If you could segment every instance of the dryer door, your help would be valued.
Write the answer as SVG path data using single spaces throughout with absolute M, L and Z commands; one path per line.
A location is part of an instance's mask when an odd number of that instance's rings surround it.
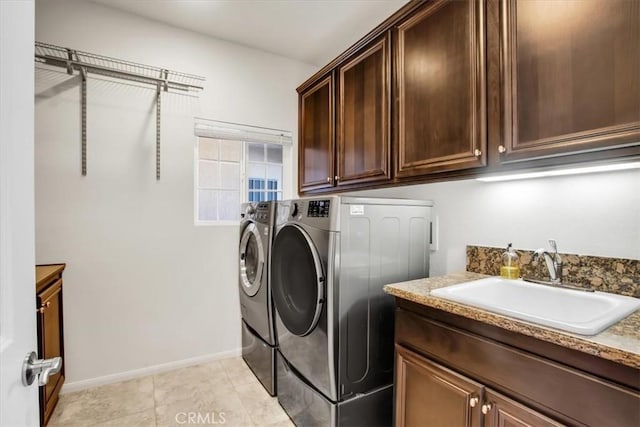
M 304 336 L 312 332 L 319 320 L 324 303 L 325 278 L 321 262 L 314 244 L 308 234 L 298 226 L 291 224 L 287 224 L 278 233 L 273 244 L 271 253 L 272 295 L 276 309 L 285 327 L 293 334 L 300 336 Z
M 265 258 L 263 244 L 257 228 L 254 223 L 250 223 L 243 231 L 240 241 L 239 255 L 240 263 L 240 277 L 241 287 L 248 296 L 254 296 L 260 288 L 264 265 Z

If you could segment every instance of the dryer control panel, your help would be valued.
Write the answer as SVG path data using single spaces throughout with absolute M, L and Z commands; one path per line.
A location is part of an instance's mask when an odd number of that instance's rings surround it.
M 308 204 L 307 217 L 329 217 L 330 200 L 311 200 Z
M 262 221 L 267 220 L 269 213 L 269 205 L 268 203 L 260 202 L 262 203 L 258 203 L 257 208 L 255 214 L 255 219 Z

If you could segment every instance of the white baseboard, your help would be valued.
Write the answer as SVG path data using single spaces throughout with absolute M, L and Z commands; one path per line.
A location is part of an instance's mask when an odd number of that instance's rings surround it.
M 241 355 L 241 349 L 234 350 L 190 358 L 161 364 L 114 374 L 83 380 L 72 382 L 66 382 L 61 389 L 60 394 L 70 393 L 100 386 L 147 376 L 170 371 L 177 369 L 200 364 L 216 360 L 232 357 L 236 357 Z

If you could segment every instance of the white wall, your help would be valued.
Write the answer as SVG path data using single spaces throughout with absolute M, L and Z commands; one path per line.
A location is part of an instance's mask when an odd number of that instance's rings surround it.
M 434 214 L 439 220 L 439 250 L 431 254 L 431 276 L 464 270 L 466 259 L 466 245 L 505 247 L 511 241 L 516 248 L 533 249 L 548 247 L 547 238 L 556 238 L 560 252 L 601 256 L 640 259 L 640 170 L 626 171 L 492 183 L 469 180 L 438 183 L 368 191 L 356 193 L 383 197 L 401 197 L 434 200 Z
M 118 83 L 96 76 L 88 80 L 88 176 L 80 175 L 80 91 L 78 78 L 38 66 L 36 72 L 36 257 L 38 263 L 67 262 L 64 275 L 65 347 L 67 382 L 73 388 L 110 380 L 101 377 L 112 375 L 128 376 L 130 371 L 188 359 L 239 352 L 240 330 L 237 288 L 237 227 L 194 226 L 193 197 L 193 116 L 290 130 L 297 131 L 297 95 L 294 89 L 317 69 L 312 66 L 192 33 L 83 1 L 41 0 L 36 3 L 36 40 L 95 53 L 205 76 L 205 89 L 198 98 L 169 94 L 162 97 L 162 178 L 155 180 L 155 129 L 154 90 L 139 85 Z

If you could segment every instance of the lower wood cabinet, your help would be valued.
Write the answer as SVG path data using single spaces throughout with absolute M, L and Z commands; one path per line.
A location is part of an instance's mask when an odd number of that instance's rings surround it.
M 482 385 L 464 376 L 460 375 L 401 346 L 396 346 L 396 426 L 481 426 L 481 417 L 479 400 L 482 392 Z
M 587 354 L 446 312 L 397 298 L 395 322 L 396 360 L 395 418 L 397 426 L 574 426 L 640 426 L 640 370 L 635 368 Z
M 496 392 L 489 389 L 485 389 L 481 412 L 485 414 L 484 425 L 490 427 L 503 427 L 511 426 L 515 427 L 536 426 L 559 426 L 563 425 L 548 418 L 536 411 Z
M 467 377 L 449 369 L 401 346 L 396 346 L 396 426 L 496 426 L 562 426 L 534 410 L 498 393 Z
M 66 265 L 62 264 L 36 266 L 36 302 L 38 353 L 38 358 L 43 359 L 58 357 L 63 357 L 62 369 L 59 373 L 51 375 L 47 384 L 39 387 L 40 411 L 40 417 L 41 425 L 46 425 L 49 420 L 58 401 L 58 395 L 65 378 L 64 351 L 63 328 L 62 274 Z

